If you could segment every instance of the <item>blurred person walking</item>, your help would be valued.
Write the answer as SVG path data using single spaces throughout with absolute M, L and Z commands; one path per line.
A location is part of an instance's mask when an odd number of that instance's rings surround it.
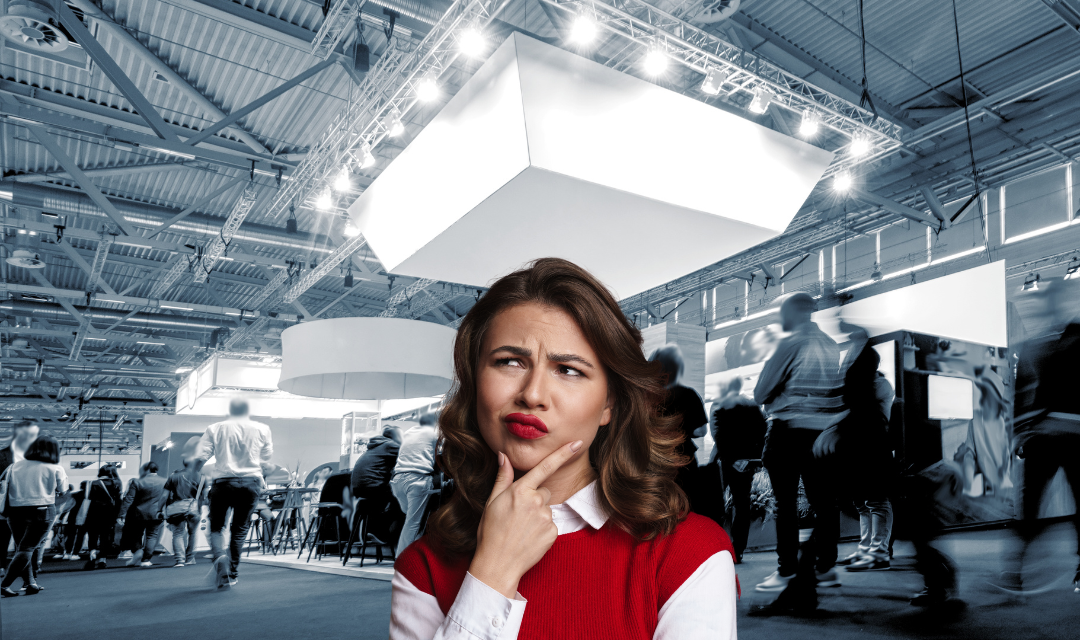
M 438 437 L 436 426 L 437 412 L 427 412 L 420 417 L 420 424 L 404 433 L 390 483 L 391 490 L 406 517 L 399 538 L 396 550 L 397 557 L 418 537 L 421 522 L 433 485 L 434 462 Z
M 667 395 L 661 410 L 664 416 L 681 415 L 681 427 L 685 440 L 676 452 L 689 458 L 688 464 L 679 468 L 676 477 L 676 482 L 686 494 L 690 502 L 690 510 L 700 515 L 715 516 L 714 510 L 708 508 L 708 489 L 714 489 L 702 474 L 696 456 L 698 448 L 693 440 L 704 436 L 708 427 L 708 420 L 701 397 L 695 390 L 681 384 L 685 368 L 685 359 L 678 345 L 671 343 L 657 349 L 650 355 L 649 362 L 660 362 L 667 381 Z
M 728 528 L 734 547 L 736 564 L 740 563 L 746 546 L 751 522 L 751 487 L 755 471 L 759 468 L 767 427 L 761 408 L 750 399 L 741 395 L 742 379 L 736 376 L 727 386 L 722 397 L 714 403 L 711 425 L 712 435 L 715 444 L 711 459 L 720 461 L 722 488 L 730 491 L 732 499 L 732 513 Z
M 798 485 L 801 476 L 807 499 L 814 514 L 813 546 L 816 584 L 823 587 L 840 585 L 835 569 L 839 531 L 839 515 L 834 486 L 826 463 L 815 459 L 813 448 L 815 441 L 827 429 L 839 423 L 845 415 L 841 394 L 842 386 L 839 374 L 840 355 L 838 345 L 810 319 L 816 303 L 807 293 L 798 292 L 785 299 L 780 308 L 782 329 L 789 334 L 780 341 L 774 354 L 765 364 L 754 391 L 755 402 L 764 406 L 770 420 L 763 455 L 763 463 L 769 474 L 776 501 L 776 519 L 778 570 L 755 588 L 760 592 L 779 592 L 785 590 L 797 573 L 799 560 Z
M 214 573 L 218 589 L 224 589 L 236 584 L 241 551 L 263 484 L 262 466 L 269 463 L 273 453 L 272 435 L 268 425 L 250 419 L 248 402 L 234 398 L 229 405 L 230 419 L 210 425 L 201 438 L 195 458 L 194 469 L 198 473 L 209 458 L 216 458 L 215 476 L 209 492 L 210 508 L 210 540 L 214 558 Z M 225 540 L 224 529 L 229 509 L 233 511 L 230 529 L 230 540 Z
M 144 464 L 140 470 L 140 477 L 132 481 L 120 509 L 117 520 L 119 524 L 132 526 L 128 542 L 132 557 L 125 562 L 126 566 L 150 567 L 154 550 L 160 537 L 163 526 L 162 511 L 167 495 L 164 489 L 165 479 L 157 474 L 159 469 L 157 463 L 152 461 Z M 129 524 L 128 514 L 132 514 Z
M 97 479 L 91 483 L 89 495 L 90 506 L 86 519 L 86 528 L 88 535 L 88 548 L 90 552 L 87 569 L 106 568 L 106 558 L 113 544 L 115 527 L 122 501 L 122 485 L 115 467 L 105 466 L 98 470 Z
M 167 494 L 164 515 L 172 536 L 172 544 L 176 568 L 196 564 L 194 552 L 198 527 L 201 516 L 206 484 L 205 476 L 195 469 L 195 463 L 192 458 L 184 461 L 184 469 L 173 473 L 166 481 L 164 488 Z
M 1014 426 L 1016 455 L 1023 459 L 1023 480 L 1021 496 L 1021 518 L 1018 523 L 1019 545 L 1008 561 L 1003 576 L 1003 587 L 1012 590 L 1023 590 L 1023 571 L 1028 548 L 1043 526 L 1038 519 L 1042 499 L 1052 479 L 1061 468 L 1077 504 L 1072 517 L 1080 545 L 1080 396 L 1080 370 L 1076 367 L 1080 359 L 1080 322 L 1070 306 L 1077 300 L 1077 281 L 1053 281 L 1042 291 L 1044 330 L 1040 335 L 1027 340 L 1020 350 L 1017 371 Z M 1073 578 L 1074 591 L 1080 592 L 1080 564 Z
M 65 491 L 67 475 L 59 464 L 60 452 L 59 443 L 53 438 L 44 436 L 34 440 L 25 451 L 23 460 L 14 463 L 7 470 L 5 501 L 2 510 L 6 515 L 16 542 L 16 553 L 0 586 L 0 596 L 11 597 L 19 594 L 10 588 L 17 578 L 22 577 L 27 595 L 37 594 L 44 589 L 37 582 L 33 558 L 47 537 L 56 516 L 56 501 Z
M 39 427 L 35 422 L 28 420 L 22 420 L 14 424 L 13 431 L 13 438 L 10 444 L 0 450 L 0 475 L 4 472 L 14 463 L 24 459 L 25 452 L 38 437 L 39 433 Z M 8 548 L 11 542 L 12 532 L 6 519 L 0 514 L 0 576 L 6 572 L 8 565 Z

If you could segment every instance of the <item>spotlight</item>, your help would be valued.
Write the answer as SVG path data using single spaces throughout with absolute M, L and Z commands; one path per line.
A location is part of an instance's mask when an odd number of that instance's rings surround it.
M 645 57 L 643 63 L 643 67 L 647 74 L 654 76 L 661 75 L 667 69 L 669 62 L 669 58 L 660 46 L 655 46 L 650 48 Z
M 289 218 L 286 222 L 286 234 L 296 234 L 298 231 L 297 224 L 297 220 L 294 218 Z
M 345 275 L 343 281 L 343 286 L 346 288 L 352 288 L 354 283 L 354 279 L 351 272 Z
M 1038 290 L 1038 283 L 1040 280 L 1040 275 L 1036 273 L 1034 274 L 1030 274 L 1026 278 L 1023 285 L 1023 291 Z
M 350 190 L 352 186 L 351 183 L 351 176 L 347 165 L 342 167 L 341 171 L 333 183 L 333 189 L 340 192 L 344 192 Z
M 1080 279 L 1079 271 L 1080 273 L 1080 258 L 1074 257 L 1068 266 L 1065 274 L 1064 279 Z
M 852 138 L 849 148 L 849 151 L 852 156 L 859 157 L 864 155 L 870 151 L 870 143 L 868 139 L 861 135 L 856 134 Z
M 343 235 L 346 237 L 355 237 L 360 234 L 359 228 L 354 225 L 350 219 L 345 225 L 343 231 Z
M 329 188 L 316 198 L 315 207 L 321 210 L 329 210 L 333 205 L 333 199 Z
M 760 87 L 754 90 L 753 97 L 748 107 L 751 112 L 757 114 L 765 114 L 775 95 L 766 89 Z
M 594 41 L 598 32 L 598 28 L 592 17 L 585 15 L 579 15 L 575 21 L 571 29 L 570 40 L 575 43 L 581 45 L 587 45 Z
M 839 192 L 847 192 L 853 185 L 853 178 L 849 173 L 845 172 L 836 175 L 833 181 L 833 189 Z
M 424 102 L 431 102 L 437 99 L 440 93 L 437 83 L 433 78 L 427 77 L 420 81 L 416 87 L 416 94 L 419 101 Z
M 883 278 L 879 262 L 874 264 L 874 269 L 871 275 L 871 279 L 876 282 L 880 282 Z
M 478 57 L 482 55 L 487 48 L 487 42 L 477 27 L 471 27 L 463 32 L 458 40 L 460 49 L 467 55 L 471 57 Z
M 404 132 L 405 128 L 401 120 L 401 114 L 395 107 L 388 115 L 384 121 L 384 125 L 390 137 L 398 137 Z
M 709 95 L 718 95 L 721 91 L 723 85 L 731 74 L 729 70 L 717 68 L 710 68 L 707 73 L 700 90 Z
M 360 169 L 365 169 L 369 168 L 375 164 L 376 160 L 373 154 L 371 145 L 365 142 L 361 148 L 360 153 L 360 157 L 358 162 Z
M 817 116 L 808 111 L 803 113 L 802 120 L 800 125 L 799 132 L 802 137 L 812 137 L 818 133 L 820 124 Z

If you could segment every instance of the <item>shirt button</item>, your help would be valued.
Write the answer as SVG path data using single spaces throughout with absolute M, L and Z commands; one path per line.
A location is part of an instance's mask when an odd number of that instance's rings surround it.
M 498 628 L 502 626 L 502 620 L 498 618 L 491 618 L 491 623 L 493 627 Z

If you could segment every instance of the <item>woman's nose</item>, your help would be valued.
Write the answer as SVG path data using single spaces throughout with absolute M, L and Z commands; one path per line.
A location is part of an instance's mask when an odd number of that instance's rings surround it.
M 547 376 L 538 368 L 534 368 L 526 378 L 520 396 L 523 405 L 532 409 L 542 409 L 546 408 L 548 403 L 547 394 Z

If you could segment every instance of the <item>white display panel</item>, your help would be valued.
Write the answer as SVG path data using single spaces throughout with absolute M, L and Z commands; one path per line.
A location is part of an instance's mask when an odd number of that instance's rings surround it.
M 949 419 L 968 420 L 973 419 L 974 393 L 972 381 L 964 378 L 933 375 L 929 375 L 927 380 L 928 412 L 928 419 L 945 420 Z
M 577 55 L 514 33 L 348 210 L 383 265 L 393 273 L 482 286 L 538 257 L 558 256 L 583 265 L 622 298 L 669 281 L 775 237 L 785 229 L 832 160 L 832 153 Z

